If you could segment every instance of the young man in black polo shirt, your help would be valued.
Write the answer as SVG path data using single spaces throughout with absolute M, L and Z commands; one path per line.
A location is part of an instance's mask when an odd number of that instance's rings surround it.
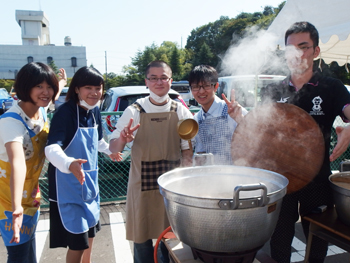
M 321 205 L 333 206 L 332 195 L 327 177 L 331 174 L 330 163 L 340 156 L 349 146 L 350 138 L 350 125 L 344 128 L 337 127 L 338 142 L 332 154 L 329 156 L 331 129 L 336 116 L 341 116 L 345 121 L 350 120 L 350 107 L 346 107 L 350 104 L 350 94 L 341 81 L 328 77 L 323 77 L 319 72 L 313 71 L 313 61 L 320 53 L 318 42 L 319 38 L 317 30 L 313 25 L 307 22 L 296 22 L 285 32 L 285 40 L 286 50 L 285 55 L 290 74 L 286 79 L 277 84 L 270 85 L 261 91 L 262 100 L 283 103 L 291 103 L 303 109 L 313 117 L 322 130 L 325 142 L 325 156 L 321 170 L 312 182 L 299 191 L 286 195 L 283 200 L 281 211 L 277 225 L 270 242 L 272 258 L 281 263 L 290 262 L 291 252 L 291 244 L 294 236 L 295 224 L 298 220 L 300 215 L 305 215 Z M 323 262 L 326 256 L 329 243 L 315 236 L 312 243 L 309 263 L 316 263 Z M 304 234 L 308 236 L 309 223 L 302 220 Z

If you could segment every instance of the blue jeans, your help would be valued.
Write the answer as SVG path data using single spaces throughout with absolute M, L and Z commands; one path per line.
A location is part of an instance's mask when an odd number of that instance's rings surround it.
M 151 239 L 150 239 L 143 243 L 134 243 L 134 263 L 154 263 L 154 252 L 153 243 Z M 169 263 L 169 258 L 168 251 L 163 242 L 159 242 L 159 247 L 161 252 L 161 256 L 160 257 L 163 263 Z
M 37 263 L 36 256 L 36 248 L 35 235 L 33 235 L 33 238 L 27 242 L 23 244 L 11 246 L 7 246 L 8 258 L 7 263 Z

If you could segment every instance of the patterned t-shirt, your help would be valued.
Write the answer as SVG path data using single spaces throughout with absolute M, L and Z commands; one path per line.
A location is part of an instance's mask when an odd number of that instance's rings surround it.
M 23 123 L 18 120 L 11 118 L 4 118 L 0 120 L 0 159 L 6 162 L 8 161 L 8 158 L 5 146 L 6 143 L 14 141 L 19 142 L 24 145 L 23 146 L 26 160 L 31 158 L 33 155 L 33 147 L 30 136 L 26 128 Z M 28 117 L 16 102 L 9 110 L 9 112 L 13 112 L 19 114 L 33 132 L 37 135 L 43 128 L 45 123 L 44 118 L 40 110 L 40 115 L 38 120 L 33 120 Z

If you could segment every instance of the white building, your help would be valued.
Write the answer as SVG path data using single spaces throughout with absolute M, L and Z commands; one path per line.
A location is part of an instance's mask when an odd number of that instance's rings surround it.
M 64 37 L 64 46 L 56 46 L 50 43 L 49 20 L 43 11 L 38 11 L 16 10 L 16 20 L 21 28 L 22 38 L 22 45 L 0 45 L 0 79 L 14 79 L 19 69 L 27 63 L 34 61 L 35 62 L 42 62 L 48 64 L 53 60 L 57 68 L 65 68 L 68 77 L 72 77 L 77 69 L 87 65 L 86 52 L 86 48 L 82 46 L 72 46 L 71 39 L 70 37 Z

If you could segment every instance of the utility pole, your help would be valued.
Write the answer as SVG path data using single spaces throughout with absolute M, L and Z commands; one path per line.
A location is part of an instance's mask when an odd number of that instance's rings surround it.
M 105 87 L 108 88 L 107 85 L 108 85 L 107 82 L 108 78 L 107 71 L 107 51 L 105 51 L 105 73 L 106 71 L 105 76 L 105 83 L 106 83 Z

